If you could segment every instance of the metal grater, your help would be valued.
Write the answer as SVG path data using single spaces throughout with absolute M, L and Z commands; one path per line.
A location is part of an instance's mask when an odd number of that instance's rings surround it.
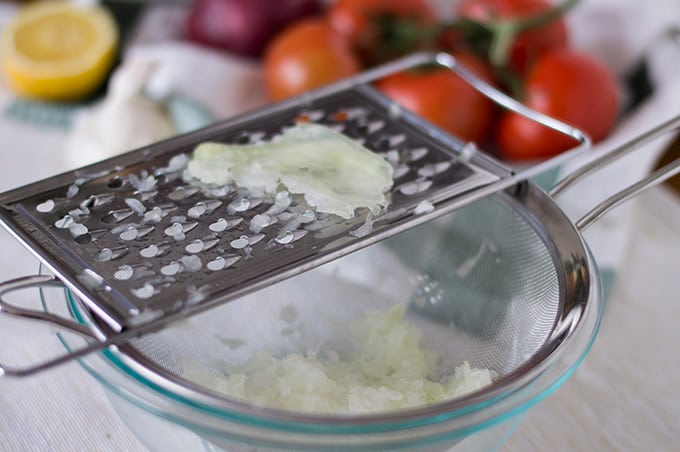
M 578 131 L 527 110 L 458 67 L 450 55 L 418 54 L 293 100 L 277 104 L 225 122 L 7 192 L 0 196 L 0 221 L 67 285 L 95 314 L 116 332 L 126 331 L 125 337 L 153 328 L 297 274 L 443 214 L 479 198 L 514 185 L 545 168 L 538 166 L 518 176 L 476 150 L 473 146 L 444 133 L 418 117 L 400 109 L 366 83 L 371 80 L 418 64 L 435 62 L 456 71 L 497 102 L 542 121 L 579 140 Z M 269 138 L 299 121 L 316 122 L 333 128 L 360 142 L 386 159 L 395 169 L 394 185 L 389 195 L 390 205 L 376 217 L 360 211 L 351 221 L 303 209 L 299 197 L 285 193 L 275 198 L 250 198 L 236 187 L 208 189 L 187 183 L 182 176 L 184 165 L 196 144 L 206 141 L 249 143 Z M 266 213 L 275 221 L 261 228 L 253 226 L 254 216 Z

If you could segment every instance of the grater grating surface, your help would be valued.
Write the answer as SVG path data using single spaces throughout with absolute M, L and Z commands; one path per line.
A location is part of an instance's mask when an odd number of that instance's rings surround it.
M 368 237 L 414 215 L 414 210 L 424 201 L 436 203 L 501 179 L 501 168 L 477 153 L 469 156 L 464 143 L 436 132 L 416 116 L 395 110 L 384 98 L 365 85 L 312 100 L 222 123 L 216 127 L 168 141 L 7 193 L 2 198 L 2 221 L 116 330 L 149 322 L 190 307 L 238 295 L 277 275 L 281 280 L 287 270 L 304 268 L 322 259 L 337 257 L 366 241 Z M 283 193 L 276 198 L 254 198 L 236 188 L 207 188 L 189 184 L 181 176 L 192 147 L 205 140 L 246 144 L 267 139 L 299 121 L 323 123 L 359 141 L 391 163 L 396 171 L 388 208 L 374 219 L 361 210 L 350 220 L 309 211 L 299 197 Z M 255 215 L 267 214 L 271 222 L 253 221 Z

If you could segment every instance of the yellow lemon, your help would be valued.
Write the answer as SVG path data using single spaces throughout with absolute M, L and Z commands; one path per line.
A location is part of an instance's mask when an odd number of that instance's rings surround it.
M 114 62 L 119 38 L 117 25 L 111 14 L 100 5 L 82 6 L 60 1 L 50 1 L 31 4 L 23 8 L 14 19 L 3 29 L 0 56 L 6 83 L 17 93 L 24 96 L 48 100 L 68 101 L 81 99 L 90 94 L 103 82 Z

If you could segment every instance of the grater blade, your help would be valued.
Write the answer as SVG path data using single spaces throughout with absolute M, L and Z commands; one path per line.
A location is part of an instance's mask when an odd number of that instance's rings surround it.
M 137 330 L 195 313 L 318 266 L 518 182 L 517 176 L 491 159 L 412 114 L 401 110 L 366 84 L 346 83 L 250 113 L 205 129 L 146 147 L 78 170 L 59 175 L 0 195 L 0 221 L 96 313 L 115 331 Z M 205 190 L 182 179 L 183 167 L 196 144 L 203 142 L 248 143 L 269 138 L 299 121 L 318 122 L 340 131 L 384 157 L 396 170 L 388 208 L 372 219 L 365 211 L 350 220 L 312 215 L 299 209 L 300 200 L 291 195 L 288 207 L 277 213 L 276 222 L 257 231 L 252 228 L 253 216 L 277 209 L 277 199 L 243 197 L 239 190 Z M 419 215 L 419 208 L 425 204 L 435 209 Z

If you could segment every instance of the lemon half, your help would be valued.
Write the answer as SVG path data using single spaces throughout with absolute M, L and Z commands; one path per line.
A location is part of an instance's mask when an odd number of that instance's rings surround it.
M 0 56 L 6 83 L 19 95 L 46 100 L 67 101 L 82 99 L 100 86 L 114 63 L 119 37 L 117 24 L 109 11 L 98 5 L 82 6 L 60 1 L 33 3 L 23 8 L 14 19 L 3 30 Z

